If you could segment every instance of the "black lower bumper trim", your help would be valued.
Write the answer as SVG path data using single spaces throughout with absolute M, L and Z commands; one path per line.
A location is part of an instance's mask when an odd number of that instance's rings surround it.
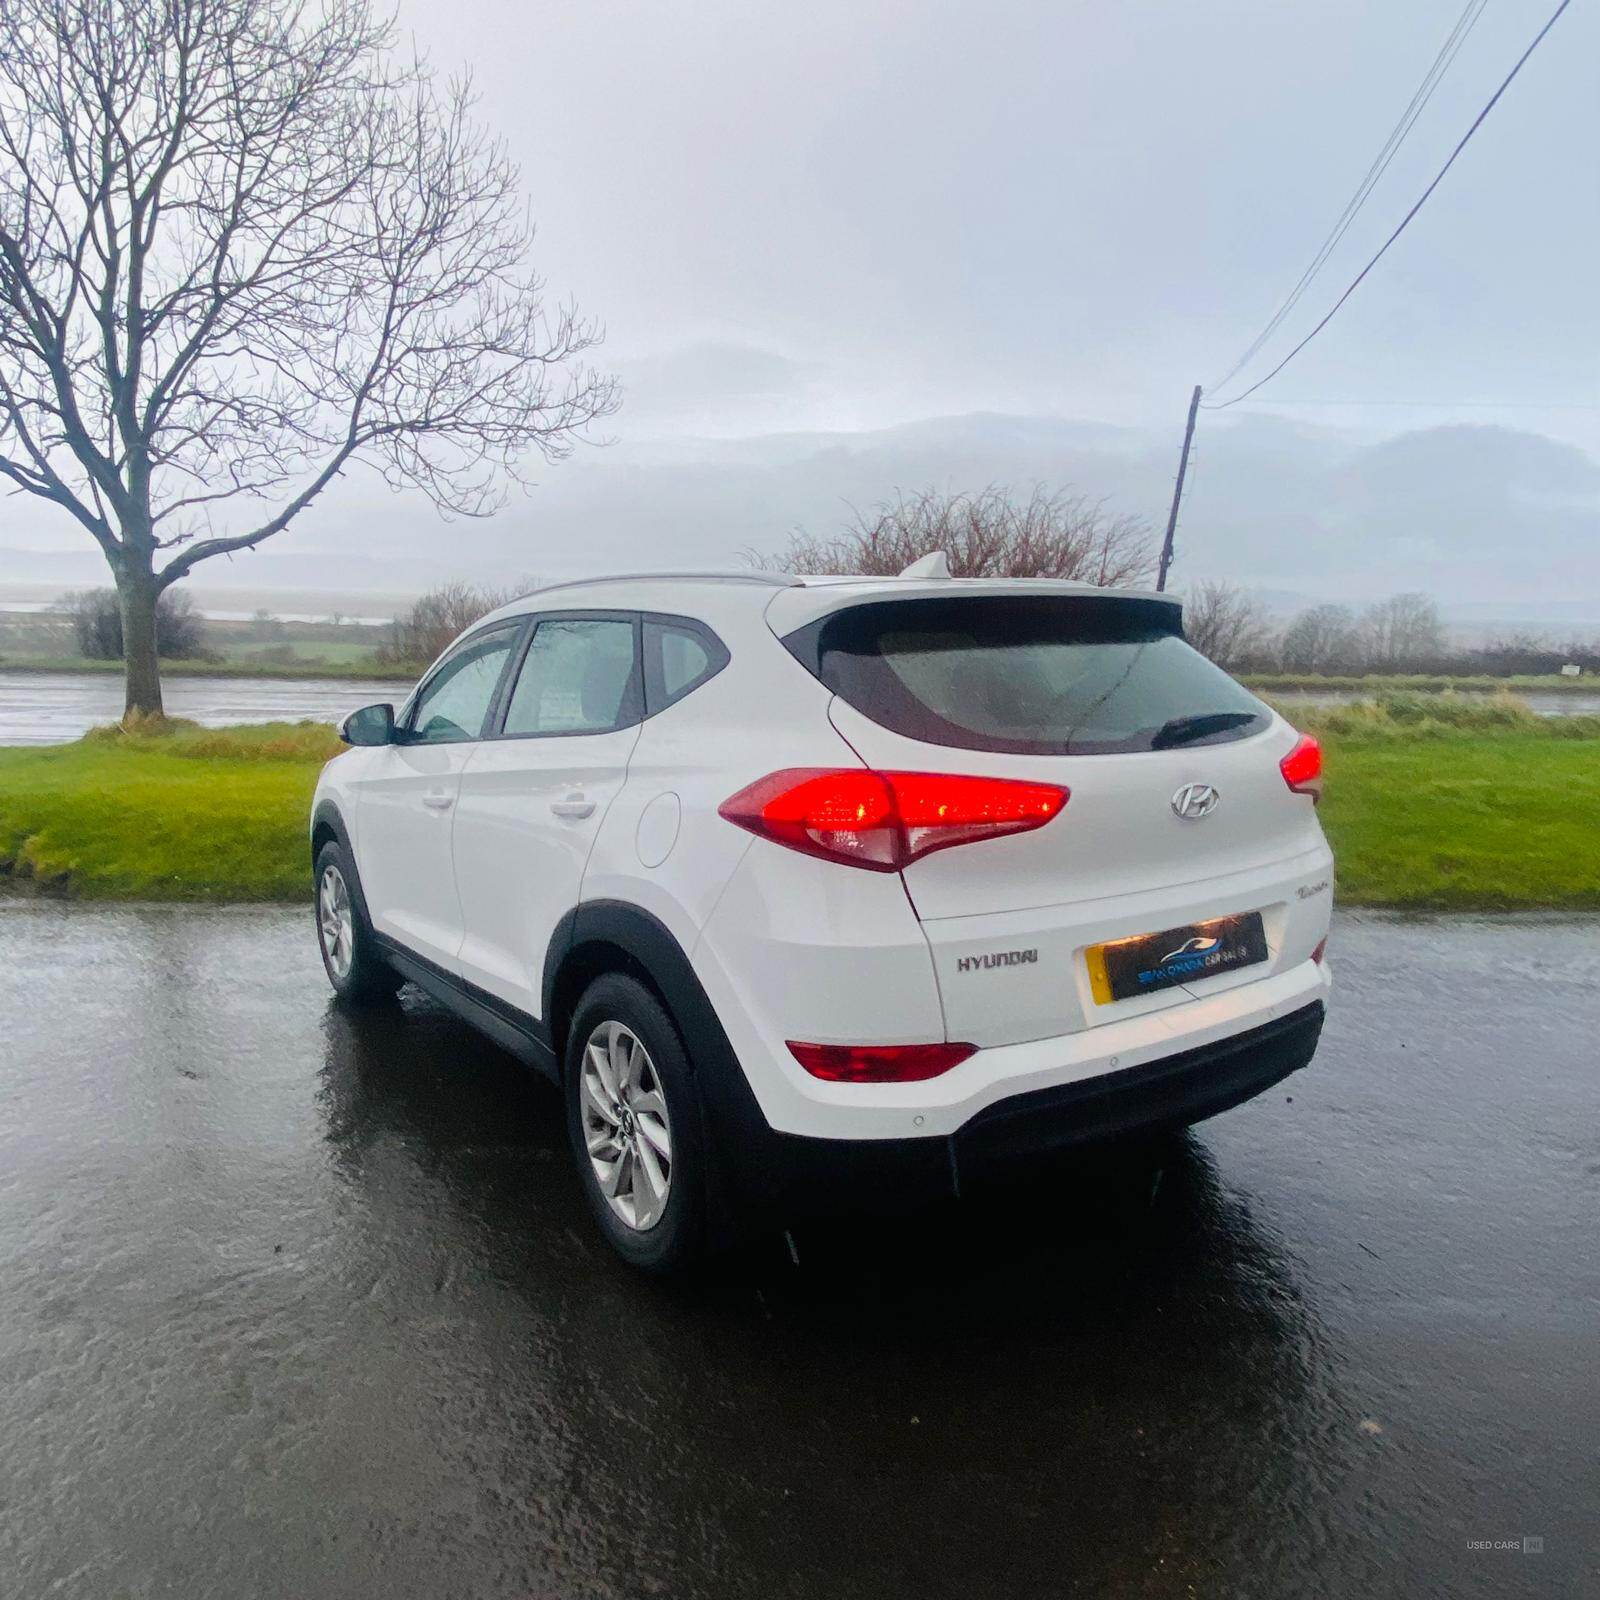
M 960 1164 L 1005 1158 L 1156 1128 L 1188 1125 L 1233 1108 L 1308 1064 L 1315 1052 L 1324 1019 L 1324 1005 L 1316 1001 L 1290 1014 L 1228 1038 L 1129 1069 L 1011 1097 L 978 1112 L 954 1137 Z

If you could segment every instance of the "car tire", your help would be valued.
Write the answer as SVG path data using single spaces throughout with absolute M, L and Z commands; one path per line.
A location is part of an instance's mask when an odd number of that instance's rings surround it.
M 354 866 L 345 848 L 336 841 L 328 841 L 317 854 L 314 872 L 315 910 L 319 949 L 328 979 L 340 1001 L 356 1004 L 392 999 L 403 980 L 381 957 L 363 909 L 364 904 Z
M 698 1090 L 688 1057 L 674 1022 L 655 995 L 638 980 L 618 972 L 594 979 L 577 1004 L 568 1033 L 563 1079 L 569 1137 L 588 1204 L 608 1242 L 630 1265 L 662 1274 L 683 1268 L 704 1253 L 706 1199 L 704 1138 Z

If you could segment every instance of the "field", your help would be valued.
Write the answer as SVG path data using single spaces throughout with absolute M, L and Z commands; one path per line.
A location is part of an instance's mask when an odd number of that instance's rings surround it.
M 286 658 L 275 649 L 241 649 L 210 659 L 161 661 L 162 678 L 191 677 L 302 679 L 348 678 L 352 680 L 410 678 L 417 676 L 417 665 L 384 663 L 376 660 L 371 645 L 334 645 L 317 648 L 316 653 L 293 650 Z M 0 671 L 11 673 L 74 673 L 121 678 L 124 668 L 120 661 L 100 661 L 72 655 L 0 657 Z
M 202 658 L 162 661 L 162 673 L 167 676 L 212 675 L 278 677 L 366 677 L 395 675 L 394 663 L 384 666 L 375 656 L 389 633 L 387 627 L 335 620 L 313 621 L 265 617 L 253 620 L 207 620 Z M 70 626 L 52 613 L 8 612 L 0 605 L 0 670 L 122 674 L 122 662 L 87 659 L 76 651 Z
M 1592 820 L 1600 810 L 1600 718 L 1540 719 L 1515 700 L 1418 696 L 1319 712 L 1314 728 L 1324 739 L 1329 777 L 1322 818 L 1338 856 L 1338 895 L 1344 904 L 1447 910 L 1600 909 L 1600 851 Z M 210 731 L 175 722 L 159 733 L 101 729 L 72 745 L 0 751 L 0 872 L 16 887 L 86 898 L 224 901 L 298 900 L 310 892 L 305 831 L 308 802 L 320 764 L 340 748 L 330 728 L 307 722 Z

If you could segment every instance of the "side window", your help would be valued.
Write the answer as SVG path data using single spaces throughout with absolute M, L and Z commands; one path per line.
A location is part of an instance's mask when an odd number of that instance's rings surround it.
M 717 673 L 729 660 L 728 652 L 714 634 L 696 624 L 664 620 L 646 620 L 644 638 L 648 711 L 653 715 L 691 692 Z
M 464 644 L 443 663 L 420 692 L 411 720 L 408 743 L 449 743 L 479 739 L 501 675 L 519 631 L 515 626 L 496 630 Z
M 611 731 L 639 720 L 633 623 L 630 619 L 541 620 L 530 641 L 508 703 L 502 731 L 505 736 L 584 734 Z

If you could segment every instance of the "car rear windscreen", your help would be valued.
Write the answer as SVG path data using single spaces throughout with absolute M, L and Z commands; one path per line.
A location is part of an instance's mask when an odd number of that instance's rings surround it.
M 1260 731 L 1270 723 L 1267 708 L 1180 637 L 1177 607 L 1162 602 L 1094 595 L 963 596 L 864 603 L 832 613 L 787 636 L 783 642 L 803 665 L 855 709 L 891 731 L 919 741 L 976 750 L 1055 755 L 1151 751 L 1236 740 Z

